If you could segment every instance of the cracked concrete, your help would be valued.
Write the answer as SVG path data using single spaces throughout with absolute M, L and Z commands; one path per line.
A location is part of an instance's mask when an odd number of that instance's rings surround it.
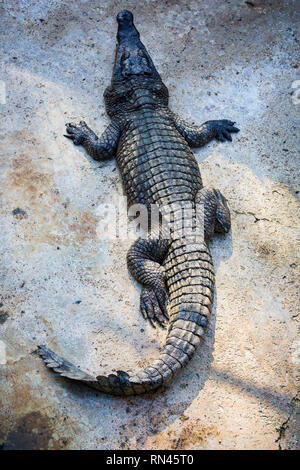
M 297 394 L 292 400 L 290 404 L 290 412 L 286 420 L 283 422 L 278 430 L 279 434 L 277 440 L 279 450 L 288 449 L 292 448 L 291 444 L 297 445 L 297 433 L 292 435 L 293 440 L 292 443 L 290 442 L 291 436 L 291 428 L 295 429 L 296 433 L 299 430 L 299 399 Z
M 6 103 L 1 103 L 1 233 L 0 366 L 1 383 L 0 442 L 3 448 L 94 449 L 295 449 L 297 445 L 297 400 L 299 343 L 297 339 L 299 276 L 299 162 L 297 146 L 298 91 L 292 85 L 299 79 L 298 46 L 299 11 L 296 0 L 210 1 L 74 1 L 70 10 L 69 2 L 58 0 L 1 2 L 1 86 L 6 88 Z M 204 342 L 189 365 L 164 393 L 151 396 L 123 399 L 106 396 L 65 381 L 51 374 L 34 352 L 37 344 L 45 344 L 89 372 L 108 373 L 115 369 L 135 370 L 157 357 L 164 335 L 147 326 L 138 311 L 139 288 L 127 274 L 125 257 L 130 241 L 113 242 L 102 239 L 99 209 L 122 193 L 115 162 L 96 163 L 63 138 L 65 121 L 84 119 L 100 134 L 108 122 L 103 105 L 102 93 L 110 78 L 114 53 L 116 27 L 115 14 L 124 7 L 133 10 L 141 35 L 169 89 L 171 108 L 187 119 L 198 123 L 215 118 L 228 118 L 236 121 L 241 130 L 231 143 L 213 143 L 195 152 L 206 185 L 218 187 L 228 198 L 232 214 L 232 233 L 213 240 L 212 251 L 216 269 L 216 297 L 212 321 Z

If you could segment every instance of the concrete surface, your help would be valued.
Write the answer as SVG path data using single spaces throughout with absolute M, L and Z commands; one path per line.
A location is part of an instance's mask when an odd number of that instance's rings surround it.
M 298 46 L 299 4 L 295 1 L 256 0 L 252 2 L 236 1 L 94 1 L 18 0 L 1 2 L 1 174 L 1 259 L 0 368 L 1 378 L 0 443 L 6 449 L 296 449 L 297 361 L 299 350 L 296 331 L 299 308 L 297 285 L 299 211 L 297 201 L 299 177 L 296 142 L 299 84 Z M 99 134 L 109 122 L 104 111 L 102 94 L 110 79 L 114 53 L 116 28 L 115 13 L 124 8 L 133 10 L 142 37 L 170 91 L 172 108 L 185 118 L 200 123 L 211 118 L 228 118 L 236 121 L 241 130 L 231 143 L 214 143 L 196 151 L 205 184 L 220 188 L 229 200 L 232 213 L 232 234 L 214 240 L 212 250 L 217 272 L 217 291 L 213 319 L 205 341 L 189 365 L 164 393 L 135 398 L 119 399 L 103 395 L 55 377 L 34 353 L 37 344 L 45 344 L 90 372 L 109 372 L 114 369 L 133 371 L 157 357 L 165 333 L 152 330 L 138 312 L 139 289 L 126 272 L 125 253 L 131 241 L 109 242 L 99 235 L 101 207 L 122 193 L 115 162 L 96 163 L 63 137 L 65 121 L 85 119 Z

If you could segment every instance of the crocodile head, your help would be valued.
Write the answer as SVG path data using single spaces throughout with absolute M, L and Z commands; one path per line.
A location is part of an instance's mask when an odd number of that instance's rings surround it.
M 144 45 L 140 40 L 140 35 L 133 22 L 133 16 L 131 12 L 124 10 L 117 15 L 118 28 L 117 37 L 117 43 L 114 66 L 111 83 L 111 86 L 106 89 L 104 95 L 107 112 L 110 116 L 124 112 L 131 112 L 144 107 L 155 107 L 168 104 L 168 91 L 155 67 L 151 58 Z

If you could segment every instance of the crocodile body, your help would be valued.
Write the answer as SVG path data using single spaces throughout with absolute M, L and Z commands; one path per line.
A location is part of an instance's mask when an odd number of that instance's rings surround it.
M 129 272 L 142 284 L 141 299 L 141 313 L 154 326 L 167 326 L 168 332 L 166 342 L 158 359 L 143 370 L 131 376 L 123 371 L 107 376 L 94 377 L 82 371 L 44 346 L 39 346 L 40 353 L 48 366 L 67 378 L 83 382 L 105 393 L 123 396 L 151 392 L 168 383 L 175 375 L 192 357 L 205 333 L 213 304 L 214 288 L 214 271 L 208 241 L 215 231 L 226 233 L 230 228 L 230 215 L 226 200 L 217 189 L 203 188 L 198 165 L 190 147 L 203 145 L 215 138 L 222 141 L 231 139 L 231 133 L 239 131 L 230 120 L 209 121 L 200 126 L 190 126 L 168 109 L 168 91 L 155 68 L 150 56 L 140 40 L 130 12 L 124 11 L 118 14 L 118 43 L 111 85 L 104 94 L 107 111 L 112 121 L 100 139 L 85 123 L 67 125 L 67 136 L 77 145 L 82 145 L 94 159 L 103 160 L 115 156 L 129 204 L 144 204 L 149 208 L 155 206 L 160 211 L 162 223 L 154 228 L 150 235 L 138 239 L 129 250 L 127 257 Z M 192 209 L 192 220 L 196 227 L 193 232 L 182 233 L 182 208 L 185 204 Z M 166 215 L 172 213 L 172 227 Z

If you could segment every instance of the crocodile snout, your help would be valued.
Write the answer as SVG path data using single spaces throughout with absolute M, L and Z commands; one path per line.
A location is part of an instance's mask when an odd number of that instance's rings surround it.
M 154 77 L 160 80 L 159 75 L 145 47 L 140 40 L 140 35 L 134 23 L 133 14 L 127 10 L 122 10 L 116 17 L 118 25 L 117 38 L 118 43 L 117 45 L 114 70 L 113 75 L 113 80 L 127 79 L 128 77 L 137 76 L 149 76 Z
M 139 38 L 139 34 L 134 24 L 133 19 L 133 15 L 129 10 L 124 10 L 117 14 L 116 18 L 118 23 L 118 29 L 117 38 L 119 44 L 131 42 L 135 43 Z
M 117 22 L 120 24 L 125 24 L 130 25 L 128 24 L 133 24 L 133 15 L 130 11 L 126 10 L 122 10 L 124 11 L 119 12 L 117 16 Z

